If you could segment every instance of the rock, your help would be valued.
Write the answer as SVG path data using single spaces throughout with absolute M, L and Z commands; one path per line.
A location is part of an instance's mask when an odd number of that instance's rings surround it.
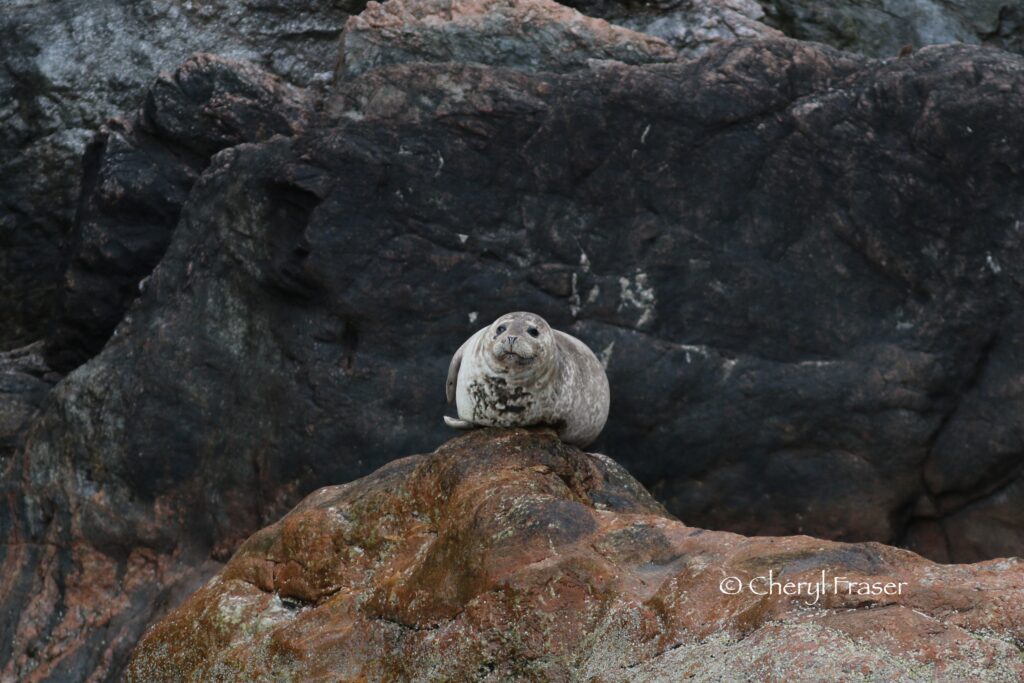
M 24 429 L 39 407 L 52 386 L 54 375 L 41 356 L 41 344 L 37 343 L 26 347 L 7 352 L 0 353 L 0 472 L 5 470 L 10 457 L 16 448 Z
M 745 39 L 779 37 L 779 32 L 798 39 L 813 41 L 874 57 L 895 57 L 907 47 L 915 49 L 925 46 L 957 42 L 995 47 L 1024 54 L 1024 8 L 1009 0 L 983 0 L 976 2 L 963 2 L 959 0 L 659 0 L 636 4 L 625 0 L 568 0 L 566 4 L 586 14 L 663 39 L 686 56 L 701 56 L 711 46 Z
M 611 25 L 602 20 L 588 17 L 551 0 L 390 0 L 383 4 L 371 1 L 361 14 L 349 18 L 342 39 L 341 74 L 351 77 L 378 67 L 412 61 L 433 62 L 469 62 L 533 70 L 564 71 L 584 67 L 590 59 L 613 60 L 631 64 L 673 61 L 677 56 L 675 51 L 659 39 Z
M 315 491 L 283 519 L 249 538 L 220 573 L 147 633 L 133 654 L 126 681 L 433 680 L 791 680 L 900 679 L 1002 681 L 1024 676 L 1019 643 L 1024 639 L 1024 562 L 1006 559 L 976 565 L 940 566 L 911 553 L 876 544 L 839 544 L 806 537 L 750 538 L 688 527 L 670 516 L 613 460 L 563 445 L 549 432 L 483 430 L 450 441 L 433 453 L 399 459 L 364 479 Z
M 163 70 L 173 69 L 194 52 L 213 51 L 224 57 L 248 59 L 301 86 L 328 80 L 336 60 L 337 38 L 349 13 L 362 9 L 361 1 L 318 3 L 291 0 L 168 2 L 157 0 L 96 0 L 84 3 L 44 3 L 7 0 L 0 15 L 0 39 L 4 46 L 0 76 L 0 321 L 0 350 L 29 343 L 44 334 L 66 258 L 63 250 L 72 222 L 81 180 L 81 159 L 86 143 L 108 118 L 134 112 L 151 82 Z
M 0 76 L 0 294 L 0 348 L 15 348 L 40 338 L 46 331 L 73 240 L 69 235 L 82 182 L 81 156 L 92 135 L 111 117 L 130 118 L 150 81 L 162 70 L 171 69 L 193 52 L 216 52 L 222 56 L 250 60 L 297 85 L 322 85 L 330 79 L 337 60 L 336 40 L 349 16 L 362 10 L 362 0 L 328 3 L 263 0 L 256 2 L 176 2 L 107 0 L 71 5 L 9 1 L 0 20 L 5 51 Z M 844 0 L 810 3 L 793 0 L 762 0 L 769 16 L 752 0 L 668 0 L 640 5 L 609 0 L 575 0 L 569 3 L 586 13 L 653 37 L 621 37 L 614 27 L 598 30 L 578 44 L 579 35 L 556 44 L 551 36 L 519 31 L 527 41 L 514 50 L 499 28 L 484 50 L 481 36 L 456 38 L 452 26 L 427 30 L 421 3 L 412 3 L 400 21 L 418 27 L 420 38 L 390 36 L 389 46 L 365 44 L 355 51 L 361 58 L 400 59 L 415 55 L 436 57 L 461 44 L 450 56 L 478 57 L 489 63 L 498 54 L 502 63 L 537 61 L 532 51 L 541 45 L 546 63 L 573 62 L 596 45 L 629 62 L 665 60 L 663 41 L 683 57 L 701 56 L 712 46 L 741 39 L 778 37 L 778 30 L 879 56 L 894 56 L 903 46 L 962 40 L 1024 51 L 1024 18 L 1015 3 L 996 0 L 968 4 L 947 2 L 855 3 Z M 464 2 L 459 6 L 476 31 L 498 29 L 495 23 L 517 14 L 503 9 L 486 21 Z M 365 19 L 385 23 L 368 27 L 365 35 L 371 42 L 395 15 L 375 7 Z M 569 23 L 579 28 L 595 26 L 595 21 L 582 17 Z M 451 48 L 437 42 L 447 37 L 457 41 Z M 430 0 L 429 6 L 443 8 L 439 0 Z
M 72 234 L 70 259 L 58 297 L 56 315 L 46 339 L 46 358 L 55 369 L 68 372 L 100 351 L 164 253 L 188 193 L 213 154 L 225 148 L 278 135 L 290 135 L 304 129 L 313 106 L 311 95 L 245 62 L 202 54 L 193 56 L 172 73 L 162 74 L 149 90 L 134 122 L 111 121 L 92 142 L 85 158 L 84 187 Z
M 0 349 L 10 350 L 34 343 L 45 333 L 48 316 L 51 312 L 63 264 L 63 243 L 78 191 L 78 182 L 67 178 L 77 176 L 83 148 L 89 135 L 85 130 L 64 131 L 56 130 L 39 139 L 25 140 L 19 125 L 9 123 L 8 112 L 16 106 L 3 90 L 4 71 L 0 69 L 0 175 L 0 321 Z
M 221 150 L 192 188 L 169 246 L 110 343 L 56 386 L 4 474 L 0 601 L 0 676 L 15 680 L 118 679 L 137 635 L 218 568 L 251 533 L 277 519 L 309 490 L 368 474 L 398 453 L 425 452 L 452 435 L 442 425 L 444 375 L 453 349 L 485 320 L 515 307 L 534 311 L 588 343 L 607 364 L 614 404 L 600 450 L 613 454 L 687 524 L 754 534 L 808 533 L 846 541 L 880 540 L 958 562 L 1019 553 L 1021 395 L 1022 267 L 1024 59 L 1006 52 L 964 47 L 927 48 L 901 60 L 877 61 L 782 39 L 718 47 L 698 61 L 631 66 L 605 61 L 562 74 L 463 64 L 403 64 L 380 68 L 341 85 L 301 132 Z M 447 601 L 428 603 L 441 615 L 462 599 L 454 587 Z M 914 559 L 952 582 L 951 571 Z M 809 631 L 781 630 L 795 642 Z M 990 660 L 1008 666 L 1001 649 Z
M 905 45 L 915 49 L 929 45 L 957 42 L 988 45 L 1024 54 L 1024 10 L 1019 3 L 1011 0 L 976 0 L 969 2 L 948 0 L 759 0 L 767 12 L 766 21 L 793 37 L 821 42 L 868 55 L 882 57 L 896 56 Z
M 757 38 L 779 38 L 783 35 L 776 29 L 764 23 L 765 11 L 755 0 L 658 0 L 653 2 L 635 3 L 616 0 L 571 0 L 566 3 L 589 15 L 602 17 L 613 23 L 662 39 L 679 51 L 682 56 L 690 58 L 702 56 L 713 46 Z

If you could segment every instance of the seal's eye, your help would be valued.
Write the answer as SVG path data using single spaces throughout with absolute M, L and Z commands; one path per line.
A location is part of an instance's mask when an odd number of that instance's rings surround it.
M 537 328 L 533 327 L 532 327 L 527 330 L 529 335 L 535 338 L 539 336 L 539 332 Z
M 501 325 L 496 330 L 498 334 L 504 333 L 505 332 L 507 328 L 505 325 Z

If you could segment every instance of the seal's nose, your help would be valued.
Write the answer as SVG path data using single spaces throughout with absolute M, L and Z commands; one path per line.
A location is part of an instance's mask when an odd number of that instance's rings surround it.
M 510 348 L 513 347 L 518 337 L 509 335 L 507 338 L 507 340 L 510 346 Z

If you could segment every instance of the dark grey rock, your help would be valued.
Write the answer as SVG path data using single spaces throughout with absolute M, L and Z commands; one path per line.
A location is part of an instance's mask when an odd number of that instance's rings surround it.
M 783 37 L 780 32 L 764 22 L 765 12 L 756 0 L 654 0 L 641 3 L 618 0 L 568 0 L 565 4 L 575 7 L 586 14 L 605 18 L 613 23 L 660 38 L 678 50 L 683 57 L 691 58 L 701 56 L 714 46 L 746 39 Z
M 52 387 L 56 376 L 42 358 L 40 342 L 26 347 L 0 353 L 0 471 L 4 471 L 9 460 L 16 448 L 24 430 Z
M 0 212 L 0 321 L 0 348 L 12 348 L 39 338 L 44 333 L 66 260 L 65 251 L 82 175 L 81 160 L 86 143 L 109 117 L 128 115 L 137 108 L 147 88 L 162 70 L 173 69 L 194 52 L 213 52 L 226 57 L 248 59 L 300 86 L 328 81 L 337 59 L 337 38 L 350 12 L 360 10 L 364 2 L 310 2 L 306 0 L 218 0 L 198 2 L 175 0 L 75 0 L 60 2 L 5 0 L 0 6 Z
M 278 135 L 290 135 L 304 128 L 313 107 L 310 92 L 292 86 L 246 62 L 200 54 L 189 59 L 174 72 L 161 75 L 148 92 L 134 123 L 112 121 L 92 140 L 84 161 L 84 188 L 71 237 L 69 263 L 59 290 L 55 316 L 47 335 L 45 353 L 50 366 L 66 373 L 100 351 L 164 253 L 191 187 L 213 154 L 225 148 Z
M 298 0 L 221 0 L 211 3 L 104 0 L 49 3 L 7 0 L 0 15 L 0 36 L 5 47 L 0 79 L 0 316 L 6 323 L 0 331 L 0 348 L 14 348 L 39 338 L 46 330 L 74 239 L 70 234 L 82 179 L 81 158 L 87 142 L 109 117 L 130 118 L 146 87 L 160 71 L 173 68 L 193 52 L 214 52 L 225 57 L 247 59 L 299 86 L 326 84 L 338 64 L 337 39 L 348 16 L 363 9 L 363 0 L 324 4 Z M 740 39 L 774 37 L 778 28 L 791 35 L 878 56 L 894 56 L 902 47 L 954 41 L 992 45 L 1019 52 L 1024 50 L 1024 14 L 1015 3 L 997 0 L 969 4 L 952 0 L 859 3 L 844 1 L 805 3 L 798 0 L 761 0 L 769 15 L 753 0 L 667 0 L 640 5 L 607 0 L 580 0 L 568 3 L 586 13 L 664 40 L 684 57 L 700 56 L 711 46 Z
M 766 9 L 766 22 L 797 38 L 816 41 L 873 56 L 884 57 L 896 56 L 905 46 L 914 49 L 929 45 L 957 42 L 986 45 L 1020 53 L 1024 51 L 1024 8 L 1018 0 L 758 0 Z

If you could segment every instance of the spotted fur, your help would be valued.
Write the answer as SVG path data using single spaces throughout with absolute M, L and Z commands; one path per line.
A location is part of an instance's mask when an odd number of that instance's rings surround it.
M 456 404 L 459 419 L 445 418 L 447 425 L 463 429 L 484 426 L 504 427 L 546 425 L 555 428 L 563 441 L 581 446 L 591 443 L 602 430 L 607 419 L 610 396 L 609 386 L 603 367 L 591 350 L 575 337 L 553 329 L 540 316 L 525 312 L 516 312 L 502 316 L 470 337 L 457 351 L 450 364 L 446 389 L 448 402 Z

